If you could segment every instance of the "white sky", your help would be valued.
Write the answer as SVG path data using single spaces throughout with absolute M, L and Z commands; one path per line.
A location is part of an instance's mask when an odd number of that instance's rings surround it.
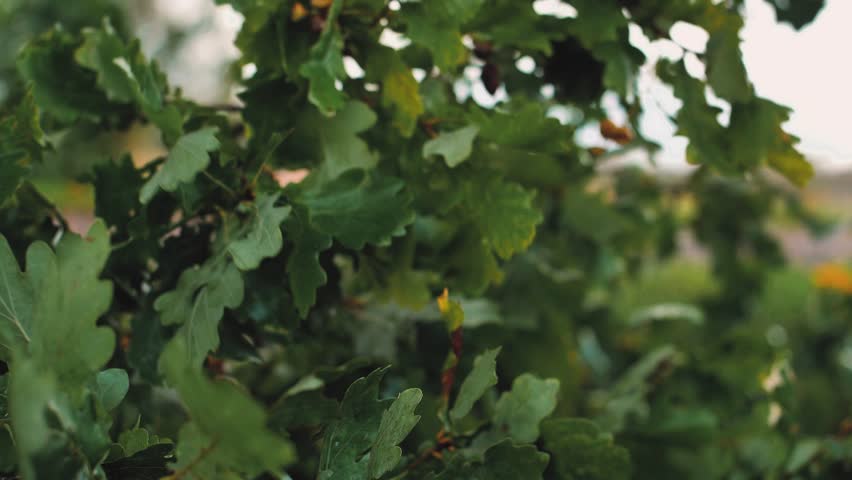
M 800 148 L 819 171 L 828 172 L 852 169 L 852 132 L 849 128 L 852 111 L 852 62 L 846 48 L 852 45 L 852 28 L 847 24 L 852 15 L 852 0 L 827 0 L 826 6 L 814 21 L 799 32 L 786 24 L 777 23 L 773 9 L 765 0 L 747 0 L 744 15 L 747 21 L 741 34 L 744 62 L 758 95 L 792 108 L 791 119 L 785 127 L 793 134 L 801 138 Z M 656 159 L 661 168 L 676 170 L 686 168 L 684 160 L 685 139 L 673 137 L 674 128 L 666 118 L 666 113 L 673 114 L 680 105 L 668 88 L 654 77 L 652 62 L 659 57 L 679 58 L 683 51 L 678 45 L 667 41 L 650 43 L 640 33 L 633 31 L 632 41 L 649 56 L 649 64 L 645 66 L 639 80 L 640 91 L 646 96 L 641 128 L 646 135 L 664 146 Z M 681 23 L 672 29 L 672 38 L 689 50 L 703 52 L 707 39 L 706 32 Z M 583 132 L 582 139 L 592 143 L 602 140 L 596 132 L 590 129 Z M 690 62 L 688 52 L 686 64 L 696 66 L 698 62 Z
M 746 0 L 745 12 L 746 24 L 742 32 L 744 61 L 758 94 L 794 109 L 787 129 L 802 140 L 800 147 L 820 171 L 852 170 L 852 133 L 849 118 L 852 114 L 852 61 L 847 49 L 852 45 L 852 28 L 848 25 L 852 14 L 852 0 L 826 0 L 826 6 L 814 22 L 798 32 L 786 24 L 777 24 L 773 8 L 764 0 Z M 169 23 L 195 22 L 205 13 L 215 13 L 213 25 L 184 47 L 178 56 L 183 68 L 169 69 L 174 83 L 185 86 L 190 96 L 205 97 L 204 91 L 216 96 L 215 85 L 205 85 L 221 78 L 223 65 L 239 54 L 231 44 L 241 22 L 239 16 L 228 7 L 213 7 L 209 0 L 155 0 L 156 7 Z M 639 90 L 644 98 L 641 128 L 645 135 L 664 146 L 656 160 L 661 167 L 675 170 L 687 167 L 684 160 L 685 139 L 674 137 L 674 127 L 665 116 L 676 113 L 679 104 L 669 89 L 655 78 L 653 62 L 660 57 L 678 58 L 685 52 L 678 44 L 691 51 L 702 51 L 706 43 L 706 32 L 682 23 L 671 31 L 677 43 L 666 41 L 649 42 L 636 28 L 631 33 L 632 42 L 650 58 L 639 77 Z M 538 0 L 535 7 L 539 12 L 571 14 L 573 9 L 556 0 Z M 579 133 L 581 143 L 592 145 L 604 143 L 596 128 L 590 127 Z M 152 51 L 156 42 L 158 24 L 140 26 Z M 490 97 L 481 85 L 474 84 L 472 94 L 481 103 L 492 103 L 498 99 Z M 623 119 L 623 112 L 618 112 L 616 99 L 609 95 L 603 102 L 612 108 L 612 117 L 617 121 Z M 691 53 L 686 53 L 688 66 L 694 67 L 690 73 L 702 75 L 699 62 L 690 60 Z M 478 71 L 466 72 L 471 79 L 478 77 Z
M 747 22 L 742 35 L 744 60 L 759 95 L 794 108 L 788 130 L 802 139 L 801 148 L 820 167 L 825 169 L 852 168 L 852 135 L 850 117 L 852 113 L 852 57 L 847 49 L 852 45 L 852 29 L 849 24 L 852 14 L 852 0 L 827 0 L 825 8 L 813 23 L 796 33 L 790 26 L 776 24 L 772 8 L 764 0 L 748 0 L 747 5 Z

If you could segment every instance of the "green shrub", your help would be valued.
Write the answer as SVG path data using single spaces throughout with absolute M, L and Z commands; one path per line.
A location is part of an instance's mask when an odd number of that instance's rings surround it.
M 31 39 L 16 57 L 20 83 L 0 123 L 0 471 L 27 479 L 517 479 L 848 478 L 852 449 L 846 439 L 849 402 L 848 297 L 817 291 L 805 280 L 790 287 L 793 295 L 826 297 L 806 314 L 830 319 L 825 330 L 777 313 L 783 302 L 773 297 L 784 257 L 766 226 L 773 205 L 795 199 L 763 178 L 766 166 L 801 186 L 813 172 L 782 127 L 789 111 L 757 95 L 747 78 L 738 46 L 741 2 L 575 0 L 576 18 L 538 14 L 529 0 L 390 2 L 379 0 L 224 0 L 247 18 L 235 42 L 243 54 L 236 67 L 254 66 L 236 105 L 201 106 L 169 88 L 163 72 L 107 20 L 81 30 L 59 25 Z M 653 148 L 634 128 L 642 111 L 635 81 L 644 56 L 628 42 L 629 28 L 661 40 L 678 20 L 707 29 L 706 80 L 688 74 L 684 59 L 659 61 L 656 73 L 684 103 L 676 117 L 679 133 L 689 138 L 688 160 L 700 166 L 683 187 L 671 187 L 634 168 L 601 175 L 600 162 L 629 148 Z M 128 155 L 98 164 L 82 179 L 93 185 L 96 222 L 78 236 L 28 178 L 49 151 L 94 143 L 100 135 L 140 123 L 156 126 L 169 153 L 142 166 Z M 685 227 L 707 248 L 711 272 L 669 260 Z M 578 127 L 598 123 L 611 152 L 587 151 L 574 141 Z M 801 27 L 818 11 L 799 2 L 775 2 L 780 18 Z M 605 118 L 600 99 L 605 90 L 617 94 L 630 123 L 620 127 Z M 729 125 L 721 125 L 704 94 L 708 87 L 733 106 Z M 464 92 L 506 89 L 494 106 L 481 106 Z M 411 43 L 396 50 L 379 41 L 387 30 L 401 32 Z M 304 180 L 283 185 L 281 172 L 310 171 Z M 789 343 L 766 330 L 789 320 Z M 570 107 L 573 120 L 562 124 L 548 113 Z M 343 62 L 358 62 L 365 74 L 349 76 Z M 517 65 L 526 56 L 536 65 L 532 71 Z M 684 217 L 683 201 L 695 207 Z

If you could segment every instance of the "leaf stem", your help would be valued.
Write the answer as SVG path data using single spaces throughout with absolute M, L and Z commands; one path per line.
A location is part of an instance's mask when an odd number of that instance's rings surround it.
M 237 198 L 237 194 L 229 187 L 206 171 L 202 171 L 201 173 L 212 182 L 227 192 L 231 196 L 234 198 Z
M 168 480 L 178 480 L 182 478 L 186 475 L 210 454 L 216 447 L 219 441 L 217 438 L 209 445 L 201 450 L 197 456 L 191 462 L 168 477 L 165 478 Z

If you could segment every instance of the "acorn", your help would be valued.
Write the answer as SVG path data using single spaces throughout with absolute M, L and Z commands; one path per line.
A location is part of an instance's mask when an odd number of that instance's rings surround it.
M 598 157 L 603 155 L 606 153 L 606 149 L 605 149 L 601 147 L 589 147 L 588 152 L 594 157 Z
M 498 66 L 489 62 L 483 66 L 481 74 L 481 79 L 487 91 L 493 96 L 501 85 L 501 76 Z
M 483 60 L 488 60 L 491 56 L 493 52 L 493 45 L 491 42 L 479 40 L 474 40 L 474 49 L 473 51 L 475 56 Z
M 624 145 L 630 143 L 633 139 L 633 133 L 626 127 L 618 127 L 615 123 L 608 119 L 604 119 L 600 124 L 600 133 L 605 138 L 614 141 L 620 145 Z

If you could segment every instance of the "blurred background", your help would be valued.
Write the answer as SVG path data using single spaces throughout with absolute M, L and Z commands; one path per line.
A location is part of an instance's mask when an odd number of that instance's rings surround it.
M 852 138 L 847 131 L 846 113 L 852 110 L 852 64 L 828 60 L 827 54 L 852 43 L 852 31 L 848 27 L 848 18 L 852 18 L 852 1 L 828 0 L 816 20 L 798 31 L 785 23 L 777 23 L 774 9 L 764 0 L 744 1 L 745 27 L 742 32 L 744 61 L 758 94 L 793 108 L 787 129 L 801 139 L 800 147 L 816 168 L 816 177 L 804 190 L 789 189 L 815 214 L 833 225 L 814 234 L 796 222 L 785 221 L 783 209 L 773 219 L 772 229 L 779 234 L 784 249 L 795 265 L 809 268 L 829 261 L 852 258 Z M 71 31 L 83 27 L 94 18 L 111 17 L 117 29 L 140 38 L 144 54 L 157 59 L 174 87 L 181 88 L 183 95 L 206 105 L 237 104 L 238 80 L 252 75 L 251 65 L 237 67 L 234 63 L 240 53 L 233 44 L 244 18 L 231 7 L 208 0 L 80 0 L 68 3 L 50 0 L 0 0 L 0 104 L 14 96 L 15 55 L 25 41 L 58 22 Z M 631 41 L 648 59 L 637 84 L 644 97 L 644 111 L 639 127 L 644 137 L 659 144 L 660 149 L 652 153 L 635 150 L 612 156 L 600 166 L 603 171 L 614 171 L 631 164 L 651 171 L 676 187 L 693 168 L 685 162 L 686 139 L 676 136 L 670 117 L 679 110 L 679 102 L 653 72 L 655 63 L 660 58 L 678 59 L 702 54 L 708 38 L 702 29 L 680 22 L 671 29 L 672 40 L 649 41 L 638 28 L 631 32 Z M 85 229 L 91 220 L 93 197 L 88 185 L 68 179 L 84 179 L 93 164 L 130 152 L 137 163 L 146 162 L 164 153 L 156 131 L 139 125 L 125 132 L 104 134 L 92 152 L 64 147 L 41 166 L 35 183 L 46 196 L 56 202 L 76 229 Z M 484 105 L 492 105 L 506 97 L 502 87 L 492 96 L 481 83 L 479 67 L 469 66 L 455 93 Z M 577 142 L 584 147 L 610 147 L 595 122 L 586 125 L 567 109 L 554 107 L 551 114 L 565 122 L 578 122 Z M 575 16 L 574 8 L 558 0 L 537 0 L 534 5 L 537 11 L 559 16 Z M 609 117 L 619 124 L 627 118 L 614 94 L 607 93 L 601 102 Z M 678 245 L 686 259 L 701 263 L 704 252 L 686 233 Z M 382 40 L 392 46 L 404 45 L 404 41 L 389 30 Z M 357 75 L 358 65 L 347 64 L 350 74 Z M 725 116 L 727 105 L 718 100 Z M 690 215 L 687 200 L 684 215 Z

